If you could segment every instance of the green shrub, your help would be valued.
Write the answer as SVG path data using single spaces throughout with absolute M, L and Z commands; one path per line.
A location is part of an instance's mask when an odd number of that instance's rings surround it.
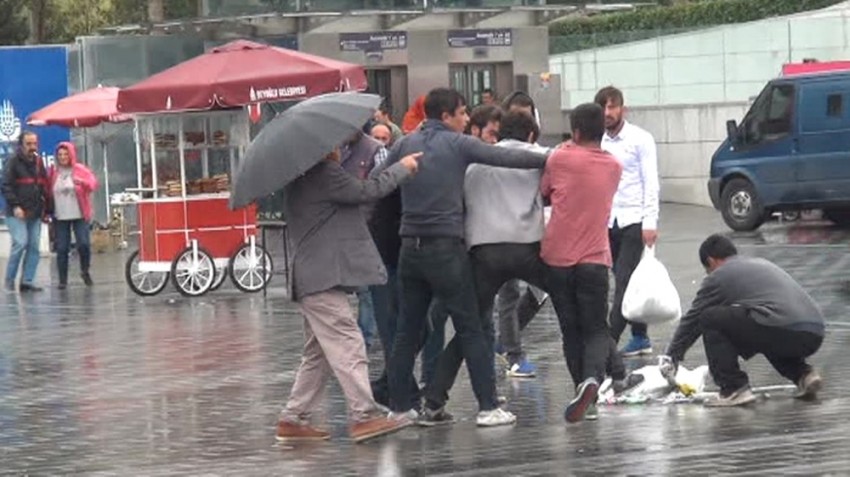
M 550 53 L 555 53 L 602 46 L 649 38 L 661 35 L 681 32 L 710 26 L 751 21 L 823 8 L 839 3 L 844 0 L 697 0 L 692 2 L 676 4 L 667 7 L 661 6 L 645 7 L 626 12 L 602 14 L 586 17 L 579 17 L 567 19 L 551 24 L 549 28 L 550 40 Z

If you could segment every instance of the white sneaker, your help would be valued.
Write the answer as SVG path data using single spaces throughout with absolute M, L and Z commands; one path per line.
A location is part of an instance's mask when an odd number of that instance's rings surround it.
M 390 412 L 387 417 L 387 418 L 391 420 L 395 420 L 406 419 L 412 422 L 416 422 L 419 417 L 419 413 L 415 409 L 411 409 L 405 412 Z
M 490 427 L 510 425 L 514 424 L 516 421 L 516 416 L 512 413 L 499 408 L 497 408 L 492 410 L 479 412 L 476 419 L 477 426 L 482 427 Z

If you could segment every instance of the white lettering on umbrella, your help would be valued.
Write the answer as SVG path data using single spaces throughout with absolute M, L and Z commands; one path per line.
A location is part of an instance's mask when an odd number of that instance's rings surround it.
M 303 85 L 298 86 L 274 88 L 257 89 L 251 88 L 249 95 L 252 101 L 258 101 L 299 96 L 303 96 L 307 94 L 307 87 Z

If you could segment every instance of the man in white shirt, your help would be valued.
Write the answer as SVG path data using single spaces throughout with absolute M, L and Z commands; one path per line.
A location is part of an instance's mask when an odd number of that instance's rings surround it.
M 658 237 L 657 229 L 659 213 L 659 183 L 655 140 L 650 133 L 624 119 L 624 100 L 622 92 L 611 85 L 600 90 L 594 101 L 604 108 L 606 132 L 602 144 L 603 149 L 614 155 L 623 166 L 621 180 L 614 200 L 609 223 L 609 234 L 615 278 L 615 296 L 610 315 L 610 325 L 613 338 L 618 341 L 627 324 L 621 310 L 623 297 L 631 275 L 641 259 L 644 246 L 653 247 Z M 624 356 L 635 356 L 653 353 L 646 324 L 631 322 L 632 338 L 622 351 Z

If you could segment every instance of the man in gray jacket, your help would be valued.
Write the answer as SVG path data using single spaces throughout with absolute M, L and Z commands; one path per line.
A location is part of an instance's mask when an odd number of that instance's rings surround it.
M 292 296 L 304 316 L 305 342 L 302 360 L 288 401 L 278 424 L 277 437 L 281 441 L 322 440 L 330 438 L 328 432 L 311 427 L 309 417 L 321 403 L 328 375 L 332 371 L 339 381 L 348 405 L 351 437 L 357 442 L 392 432 L 411 424 L 409 420 L 386 417 L 375 403 L 370 386 L 364 340 L 349 304 L 348 294 L 366 286 L 385 283 L 387 275 L 369 231 L 360 206 L 374 201 L 390 193 L 404 180 L 416 171 L 418 154 L 408 155 L 376 177 L 364 181 L 351 176 L 341 167 L 338 149 L 301 177 L 286 186 L 284 210 L 294 248 L 292 274 Z
M 796 397 L 803 399 L 815 397 L 822 384 L 821 377 L 805 360 L 820 348 L 824 333 L 824 318 L 815 302 L 792 277 L 779 267 L 764 259 L 738 256 L 735 246 L 728 238 L 715 234 L 704 240 L 699 251 L 700 259 L 708 275 L 704 280 L 688 313 L 683 317 L 667 350 L 667 356 L 660 357 L 662 372 L 668 376 L 675 375 L 676 367 L 696 340 L 702 335 L 710 371 L 720 390 L 719 399 L 705 403 L 713 407 L 739 406 L 754 402 L 757 398 L 750 390 L 747 375 L 739 367 L 738 356 L 748 359 L 757 354 L 763 354 L 779 373 L 797 385 Z

